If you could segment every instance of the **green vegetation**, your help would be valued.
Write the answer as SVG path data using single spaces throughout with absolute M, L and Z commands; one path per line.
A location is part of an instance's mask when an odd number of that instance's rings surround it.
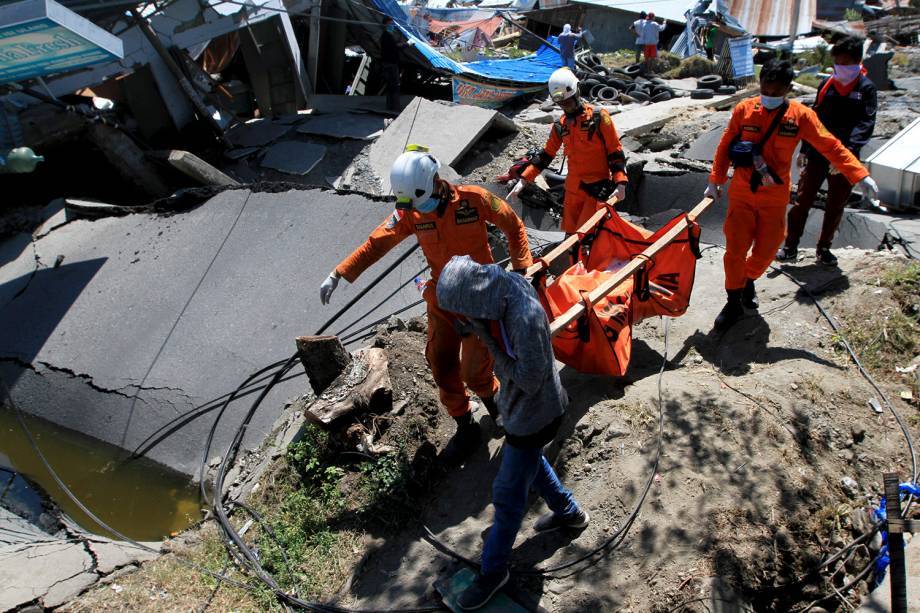
M 662 74 L 666 78 L 680 78 L 699 77 L 714 73 L 715 68 L 715 64 L 704 57 L 698 56 L 694 56 L 677 62 L 679 63 Z
M 862 21 L 862 15 L 860 10 L 849 8 L 844 11 L 844 20 L 851 22 Z
M 846 319 L 844 331 L 851 345 L 866 367 L 887 376 L 895 377 L 895 366 L 903 366 L 912 360 L 920 351 L 920 262 L 893 265 L 880 276 L 879 285 L 890 290 L 890 296 L 887 300 L 881 295 L 872 295 L 874 303 L 869 308 Z M 836 343 L 842 350 L 842 339 L 834 337 Z
M 811 73 L 801 74 L 795 78 L 795 82 L 807 86 L 815 88 L 819 87 L 823 79 L 822 75 Z
M 802 63 L 806 66 L 811 66 L 818 65 L 823 69 L 833 66 L 833 58 L 830 52 L 830 47 L 822 45 L 816 47 L 796 56 L 797 63 Z

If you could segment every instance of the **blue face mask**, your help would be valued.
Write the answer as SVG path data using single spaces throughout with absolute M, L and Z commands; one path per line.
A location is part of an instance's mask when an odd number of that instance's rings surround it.
M 767 96 L 761 95 L 761 103 L 765 109 L 772 110 L 778 108 L 783 102 L 785 98 L 784 96 L 778 97 Z
M 398 30 L 396 26 L 392 24 L 386 26 L 386 30 L 391 34 L 396 34 Z
M 437 209 L 440 202 L 440 199 L 436 197 L 431 197 L 426 200 L 422 202 L 415 205 L 414 208 L 421 213 L 428 213 L 432 212 Z

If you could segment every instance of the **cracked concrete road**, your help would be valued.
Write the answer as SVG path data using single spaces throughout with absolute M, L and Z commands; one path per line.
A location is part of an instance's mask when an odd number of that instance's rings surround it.
M 342 281 L 331 306 L 320 305 L 316 290 L 329 271 L 391 213 L 393 204 L 319 189 L 273 194 L 238 190 L 223 192 L 190 212 L 169 216 L 142 214 L 66 223 L 37 239 L 14 237 L 0 246 L 0 315 L 5 323 L 0 335 L 0 376 L 11 387 L 14 400 L 25 411 L 146 456 L 191 475 L 195 472 L 214 411 L 198 418 L 199 408 L 233 391 L 251 372 L 288 357 L 295 350 L 293 337 L 312 333 L 415 241 L 410 239 L 365 274 L 354 287 Z M 330 330 L 335 332 L 369 309 L 368 322 L 420 299 L 411 282 L 381 307 L 371 308 L 424 267 L 421 253 L 414 253 Z M 257 446 L 287 399 L 305 393 L 308 386 L 305 377 L 282 383 L 267 397 L 244 438 L 245 447 Z M 217 433 L 212 455 L 223 452 L 253 394 L 235 402 Z

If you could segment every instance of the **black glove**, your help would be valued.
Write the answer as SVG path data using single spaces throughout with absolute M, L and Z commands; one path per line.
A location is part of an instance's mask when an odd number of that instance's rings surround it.
M 604 179 L 589 183 L 582 181 L 579 187 L 589 195 L 598 200 L 605 201 L 609 199 L 616 189 L 616 183 L 610 179 Z
M 516 269 L 512 269 L 512 272 L 520 275 L 525 276 L 527 271 L 527 268 L 514 268 Z

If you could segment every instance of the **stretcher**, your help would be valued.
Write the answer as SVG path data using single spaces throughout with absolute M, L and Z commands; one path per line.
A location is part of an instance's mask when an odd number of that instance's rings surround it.
M 631 326 L 646 318 L 661 315 L 674 317 L 682 315 L 687 309 L 694 282 L 696 261 L 700 257 L 699 246 L 700 227 L 695 220 L 713 203 L 712 199 L 705 198 L 689 212 L 678 216 L 654 233 L 622 219 L 611 205 L 599 210 L 576 232 L 534 263 L 525 273 L 531 277 L 550 320 L 554 349 L 557 359 L 581 372 L 621 376 L 627 371 L 631 351 Z M 577 252 L 577 260 L 563 273 L 551 281 L 546 273 L 556 259 Z

